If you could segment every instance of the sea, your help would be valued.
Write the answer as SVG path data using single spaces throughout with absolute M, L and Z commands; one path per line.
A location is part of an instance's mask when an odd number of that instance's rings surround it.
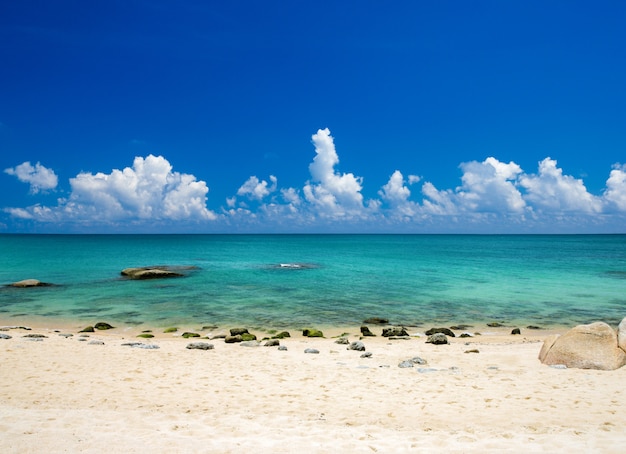
M 33 320 L 50 323 L 93 324 L 100 321 L 123 326 L 243 326 L 269 329 L 359 325 L 369 317 L 388 319 L 390 324 L 420 327 L 500 323 L 506 326 L 557 328 L 600 320 L 616 326 L 626 315 L 626 235 L 171 235 L 29 235 L 0 234 L 0 325 L 17 325 Z M 148 280 L 131 280 L 120 275 L 123 268 L 166 265 L 183 271 L 183 277 Z M 55 285 L 46 287 L 14 288 L 6 284 L 31 278 Z

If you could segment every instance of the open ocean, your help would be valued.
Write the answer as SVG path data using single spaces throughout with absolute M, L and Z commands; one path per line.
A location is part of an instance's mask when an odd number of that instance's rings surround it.
M 31 319 L 90 324 L 100 321 L 121 325 L 173 326 L 178 325 L 238 325 L 267 328 L 359 325 L 366 317 L 387 317 L 391 323 L 420 326 L 483 323 L 495 321 L 517 326 L 559 327 L 600 320 L 615 325 L 626 315 L 626 235 L 0 235 L 0 285 L 31 278 L 58 285 L 51 287 L 18 289 L 0 286 L 0 326 Z M 177 265 L 197 267 L 185 277 L 161 280 L 133 281 L 120 277 L 123 268 L 150 265 Z

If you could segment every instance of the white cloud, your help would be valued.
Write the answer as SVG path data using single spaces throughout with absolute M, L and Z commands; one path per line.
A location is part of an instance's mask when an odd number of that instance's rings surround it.
M 416 214 L 419 208 L 417 204 L 409 200 L 411 193 L 410 189 L 405 184 L 404 178 L 402 174 L 398 169 L 391 176 L 386 184 L 378 192 L 383 201 L 387 202 L 391 206 L 391 215 L 396 215 L 412 217 Z M 411 176 L 409 176 L 409 184 L 411 184 Z
M 114 169 L 110 174 L 100 173 L 80 173 L 74 178 L 70 179 L 71 193 L 67 199 L 60 199 L 57 208 L 34 206 L 25 210 L 7 209 L 10 214 L 24 219 L 29 218 L 44 221 L 81 221 L 96 222 L 180 220 L 211 220 L 216 218 L 215 214 L 206 208 L 208 188 L 204 181 L 199 181 L 192 175 L 172 171 L 172 167 L 166 158 L 150 155 L 146 158 L 136 157 L 132 167 L 127 167 L 122 170 Z
M 535 207 L 545 212 L 559 213 L 566 212 L 577 212 L 591 214 L 600 212 L 602 208 L 602 201 L 588 192 L 582 180 L 574 178 L 568 175 L 563 175 L 562 169 L 557 168 L 557 161 L 548 157 L 539 163 L 539 175 L 523 175 L 519 181 L 521 186 L 526 189 L 526 200 Z
M 261 200 L 268 195 L 276 190 L 277 186 L 277 178 L 271 174 L 269 178 L 273 185 L 268 186 L 268 182 L 264 180 L 260 181 L 256 176 L 252 176 L 237 190 L 237 195 L 242 196 L 248 196 L 250 199 Z
M 606 183 L 606 189 L 604 193 L 604 199 L 611 208 L 626 212 L 626 165 L 615 164 Z
M 52 190 L 56 188 L 58 183 L 58 178 L 54 171 L 45 167 L 38 162 L 34 166 L 28 161 L 27 161 L 13 168 L 8 168 L 3 171 L 6 173 L 15 176 L 22 182 L 30 184 L 30 191 L 32 194 L 36 194 L 42 191 Z
M 305 199 L 316 208 L 321 216 L 332 218 L 362 216 L 364 208 L 363 204 L 362 187 L 362 177 L 356 177 L 351 173 L 338 174 L 334 168 L 339 162 L 333 139 L 327 127 L 313 135 L 312 140 L 315 146 L 316 155 L 313 161 L 309 166 L 311 181 L 306 184 L 303 189 Z

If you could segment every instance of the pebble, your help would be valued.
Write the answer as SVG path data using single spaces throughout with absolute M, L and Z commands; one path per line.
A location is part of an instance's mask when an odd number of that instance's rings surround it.
M 308 348 L 304 350 L 304 353 L 313 354 L 318 354 L 320 353 L 319 350 L 312 348 Z
M 13 337 L 9 335 L 7 335 L 9 334 L 0 333 L 0 339 L 10 339 Z

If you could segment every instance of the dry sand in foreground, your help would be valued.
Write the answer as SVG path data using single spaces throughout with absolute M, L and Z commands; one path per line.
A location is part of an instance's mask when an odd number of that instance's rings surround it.
M 437 452 L 623 452 L 626 441 L 626 367 L 612 372 L 574 369 L 560 370 L 540 364 L 537 357 L 545 332 L 516 336 L 503 333 L 464 339 L 455 338 L 450 345 L 426 345 L 424 337 L 393 341 L 380 337 L 362 339 L 372 358 L 365 358 L 330 339 L 294 337 L 280 341 L 288 350 L 279 352 L 276 347 L 245 347 L 213 339 L 214 350 L 189 350 L 184 347 L 194 339 L 165 336 L 143 341 L 161 347 L 151 350 L 121 346 L 123 342 L 138 341 L 132 329 L 92 333 L 88 341 L 101 340 L 104 346 L 78 341 L 78 334 L 66 339 L 49 329 L 35 328 L 31 331 L 9 330 L 12 339 L 0 340 L 0 451 L 26 453 L 89 452 L 130 453 L 157 452 L 257 452 Z M 399 369 L 398 363 L 417 356 L 429 361 L 427 365 Z M 47 335 L 42 342 L 21 337 L 31 332 Z M 320 354 L 304 354 L 307 347 L 319 349 Z M 479 353 L 464 353 L 475 348 Z

